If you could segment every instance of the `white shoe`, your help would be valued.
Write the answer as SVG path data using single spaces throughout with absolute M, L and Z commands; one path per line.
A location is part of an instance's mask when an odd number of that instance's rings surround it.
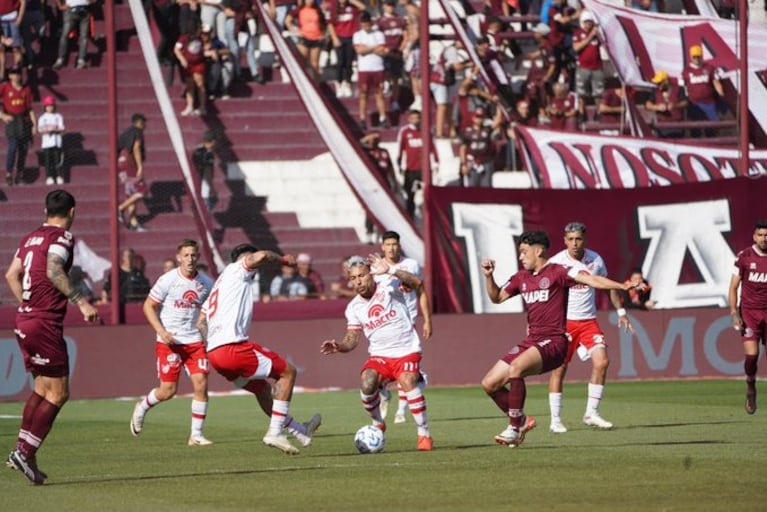
M 599 429 L 608 430 L 613 428 L 613 424 L 611 422 L 604 420 L 598 413 L 594 412 L 589 414 L 584 415 L 583 419 L 583 423 L 588 426 L 591 426 Z
M 54 185 L 55 183 L 55 181 L 53 177 L 48 177 L 46 180 L 46 185 Z
M 387 415 L 389 405 L 392 395 L 390 390 L 386 388 L 381 388 L 379 392 L 380 402 L 379 408 L 382 419 L 386 420 L 385 419 Z
M 406 413 L 398 411 L 395 416 L 394 421 L 395 425 L 396 424 L 406 423 L 407 419 Z
M 139 436 L 143 429 L 144 416 L 144 412 L 141 406 L 141 401 L 135 405 L 133 414 L 131 419 L 130 426 L 131 433 L 135 437 Z
M 61 185 L 65 183 L 64 178 L 60 176 L 56 178 L 56 184 Z
M 192 108 L 186 108 L 182 111 L 181 111 L 180 115 L 186 117 L 194 114 L 194 109 Z
M 306 434 L 302 434 L 298 433 L 293 436 L 305 447 L 309 447 L 312 443 L 314 434 L 321 424 L 322 418 L 320 414 L 315 414 L 308 422 L 302 423 L 306 431 Z
M 276 435 L 267 435 L 263 439 L 264 444 L 268 446 L 276 448 L 282 451 L 287 454 L 293 455 L 299 453 L 299 449 L 292 445 L 284 434 Z
M 191 436 L 188 440 L 188 446 L 206 446 L 211 445 L 214 443 L 201 435 L 197 436 Z
M 550 432 L 556 434 L 562 434 L 567 432 L 568 430 L 564 424 L 560 420 L 556 419 L 558 420 L 552 420 L 550 424 Z
M 499 444 L 505 445 L 511 448 L 515 448 L 522 444 L 525 438 L 526 433 L 535 428 L 537 424 L 536 420 L 530 416 L 526 417 L 522 426 L 517 430 L 510 425 L 501 433 L 494 438 L 495 442 Z

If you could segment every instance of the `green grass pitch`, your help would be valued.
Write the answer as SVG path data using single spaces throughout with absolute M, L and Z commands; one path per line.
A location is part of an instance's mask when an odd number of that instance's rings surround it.
M 179 397 L 152 410 L 140 438 L 131 437 L 128 426 L 133 401 L 74 401 L 66 405 L 38 458 L 40 467 L 50 475 L 46 486 L 31 487 L 19 472 L 4 468 L 0 473 L 0 510 L 5 511 L 281 511 L 538 511 L 682 511 L 767 510 L 767 404 L 752 417 L 743 412 L 744 384 L 738 381 L 687 381 L 609 384 L 601 411 L 617 428 L 607 432 L 594 431 L 580 424 L 585 402 L 585 384 L 567 384 L 563 418 L 571 431 L 563 435 L 549 434 L 547 392 L 544 386 L 529 386 L 527 410 L 540 423 L 520 448 L 511 449 L 494 444 L 492 438 L 506 426 L 504 417 L 478 388 L 427 389 L 428 409 L 436 449 L 431 453 L 417 453 L 415 427 L 411 416 L 405 425 L 388 424 L 386 451 L 375 455 L 358 455 L 353 447 L 353 433 L 367 421 L 357 392 L 308 393 L 295 395 L 291 412 L 301 421 L 320 411 L 324 419 L 312 446 L 290 457 L 261 443 L 268 421 L 250 396 L 212 397 L 205 434 L 216 443 L 208 447 L 187 447 L 190 399 Z M 14 446 L 22 403 L 0 404 L 0 448 L 8 452 Z

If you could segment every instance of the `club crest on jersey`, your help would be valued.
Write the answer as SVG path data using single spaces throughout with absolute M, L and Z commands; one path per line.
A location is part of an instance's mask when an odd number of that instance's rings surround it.
M 375 329 L 383 325 L 396 318 L 397 316 L 396 310 L 391 310 L 387 312 L 386 308 L 380 304 L 375 304 L 368 309 L 368 318 L 371 320 L 365 324 L 365 328 L 370 329 Z
M 540 279 L 539 283 L 539 287 L 542 289 L 548 289 L 550 286 L 550 280 L 546 277 L 544 277 Z

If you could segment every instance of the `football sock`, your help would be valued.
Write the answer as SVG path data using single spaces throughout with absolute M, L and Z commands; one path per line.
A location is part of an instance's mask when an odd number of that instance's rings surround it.
M 588 397 L 587 401 L 586 414 L 589 415 L 597 412 L 603 395 L 604 389 L 604 385 L 601 385 L 589 383 L 588 386 Z
M 504 387 L 488 395 L 494 401 L 498 408 L 505 413 L 507 413 L 509 408 L 509 392 L 508 388 Z
M 523 378 L 514 378 L 509 380 L 510 388 L 508 394 L 508 413 L 511 426 L 518 430 L 521 426 L 525 416 L 523 411 L 526 397 L 526 385 Z
M 204 424 L 206 418 L 208 403 L 207 401 L 192 400 L 191 407 L 192 418 L 191 425 L 191 435 L 195 437 L 202 436 Z
M 42 444 L 49 433 L 60 410 L 60 407 L 44 399 L 43 398 L 36 409 L 25 440 L 21 443 L 20 450 L 27 459 L 34 457 L 37 450 Z
M 757 363 L 758 355 L 746 355 L 744 363 L 744 369 L 748 386 L 750 391 L 755 389 L 755 382 L 757 370 Z
M 281 435 L 288 416 L 290 401 L 278 400 L 275 399 L 273 402 L 271 419 L 267 435 Z
M 144 413 L 148 412 L 149 410 L 160 402 L 156 395 L 156 389 L 152 389 L 143 400 L 140 401 L 141 406 L 140 406 Z
M 21 426 L 18 435 L 17 448 L 20 448 L 22 443 L 25 441 L 29 433 L 34 415 L 37 408 L 44 398 L 37 393 L 33 392 L 29 397 L 25 405 L 23 412 Z
M 552 422 L 556 421 L 560 421 L 561 417 L 562 404 L 563 398 L 563 393 L 549 393 L 549 401 L 551 420 Z
M 375 424 L 383 424 L 384 422 L 380 412 L 380 395 L 377 391 L 371 395 L 367 395 L 360 391 L 360 395 L 362 402 L 364 408 Z
M 408 397 L 406 393 L 398 383 L 397 387 L 398 391 L 398 398 L 399 398 L 397 414 L 399 415 L 403 415 L 406 413 L 408 406 Z
M 407 399 L 410 410 L 418 429 L 418 435 L 423 436 L 430 436 L 428 422 L 426 401 L 420 389 L 416 386 L 413 390 L 406 392 Z

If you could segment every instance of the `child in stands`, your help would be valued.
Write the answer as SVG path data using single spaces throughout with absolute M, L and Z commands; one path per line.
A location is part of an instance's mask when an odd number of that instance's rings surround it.
M 43 105 L 44 111 L 38 120 L 38 132 L 42 135 L 41 139 L 41 151 L 43 163 L 47 173 L 46 185 L 64 184 L 63 166 L 62 135 L 65 129 L 63 116 L 57 112 L 56 99 L 52 96 L 46 96 L 43 101 Z

